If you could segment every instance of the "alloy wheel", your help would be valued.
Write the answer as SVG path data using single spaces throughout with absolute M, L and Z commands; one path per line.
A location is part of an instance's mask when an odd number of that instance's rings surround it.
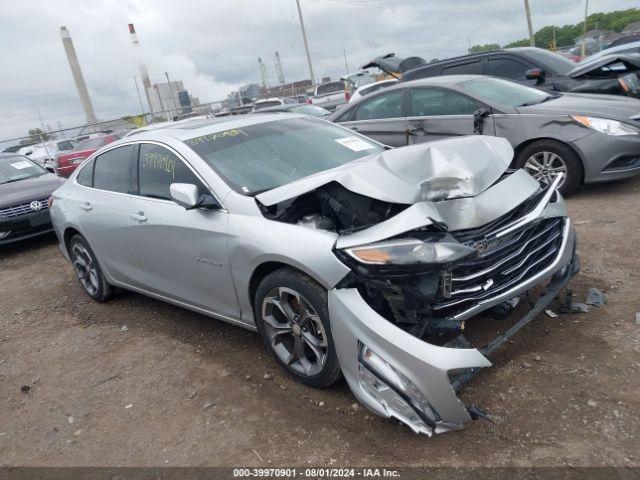
M 558 174 L 563 173 L 564 175 L 558 186 L 559 188 L 563 186 L 567 176 L 567 164 L 561 156 L 553 152 L 547 151 L 542 151 L 531 155 L 527 160 L 523 168 L 528 173 L 541 183 L 550 184 L 554 181 Z
M 277 287 L 270 290 L 264 298 L 262 304 L 262 318 L 265 332 L 268 340 L 279 359 L 290 368 L 300 374 L 307 376 L 314 376 L 321 372 L 327 360 L 328 354 L 328 343 L 327 336 L 319 316 L 309 302 L 299 293 L 289 288 Z
M 90 296 L 95 296 L 99 288 L 99 280 L 97 268 L 92 256 L 84 246 L 79 243 L 74 243 L 71 249 L 72 262 L 78 278 L 81 284 Z

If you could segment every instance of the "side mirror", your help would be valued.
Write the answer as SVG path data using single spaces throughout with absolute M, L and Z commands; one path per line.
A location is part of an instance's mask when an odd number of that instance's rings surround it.
M 197 207 L 199 199 L 198 189 L 194 184 L 174 183 L 170 185 L 170 193 L 173 200 L 179 205 L 188 210 Z
M 539 83 L 544 79 L 546 75 L 543 69 L 539 68 L 534 68 L 527 70 L 525 73 L 527 79 L 534 80 L 538 80 Z
M 481 107 L 474 112 L 473 117 L 474 125 L 473 123 L 474 130 L 474 134 L 479 135 L 483 135 L 483 130 L 484 124 L 483 118 L 491 114 L 491 112 L 488 108 Z
M 170 185 L 170 193 L 173 200 L 179 205 L 183 207 L 187 210 L 198 208 L 220 208 L 220 206 L 213 196 L 206 194 L 199 194 L 198 189 L 194 184 L 174 183 Z

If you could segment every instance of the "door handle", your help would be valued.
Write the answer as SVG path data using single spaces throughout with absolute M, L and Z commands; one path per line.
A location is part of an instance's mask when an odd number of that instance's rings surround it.
M 81 204 L 80 203 L 80 208 L 86 211 L 90 211 L 93 208 L 89 202 L 85 202 Z
M 130 218 L 134 220 L 139 222 L 143 222 L 147 220 L 147 218 L 144 214 L 143 212 L 139 211 L 139 212 L 130 214 Z
M 357 127 L 351 127 L 352 130 L 357 132 L 358 130 L 359 132 L 359 128 Z

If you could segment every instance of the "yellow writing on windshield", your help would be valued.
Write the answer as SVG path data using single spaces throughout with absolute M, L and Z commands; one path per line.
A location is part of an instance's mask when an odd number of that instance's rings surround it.
M 187 144 L 196 145 L 200 143 L 213 141 L 224 138 L 231 138 L 239 136 L 248 136 L 247 133 L 240 129 L 232 129 L 224 131 L 217 132 L 187 140 L 186 142 Z
M 157 152 L 146 152 L 143 156 L 144 158 L 142 163 L 142 167 L 156 170 L 160 170 L 172 175 L 172 179 L 176 180 L 175 179 L 175 167 L 176 161 L 168 156 Z

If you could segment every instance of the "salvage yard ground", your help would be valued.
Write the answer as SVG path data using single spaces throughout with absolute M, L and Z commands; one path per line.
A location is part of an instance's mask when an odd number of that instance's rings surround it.
M 552 317 L 542 314 L 494 356 L 494 367 L 483 372 L 461 394 L 465 403 L 477 403 L 496 420 L 471 422 L 466 429 L 429 438 L 413 434 L 407 427 L 373 416 L 358 405 L 344 382 L 323 392 L 296 384 L 279 369 L 263 347 L 257 334 L 133 293 L 125 293 L 105 304 L 92 303 L 77 283 L 70 265 L 63 259 L 52 236 L 1 249 L 0 256 L 0 465 L 75 466 L 99 465 L 120 466 L 178 465 L 183 466 L 367 466 L 640 465 L 640 327 L 635 320 L 640 304 L 640 206 L 640 179 L 589 188 L 568 199 L 568 206 L 579 235 L 578 250 L 582 259 L 582 272 L 569 284 L 578 300 L 584 302 L 589 287 L 597 287 L 607 294 L 608 304 L 585 313 Z

